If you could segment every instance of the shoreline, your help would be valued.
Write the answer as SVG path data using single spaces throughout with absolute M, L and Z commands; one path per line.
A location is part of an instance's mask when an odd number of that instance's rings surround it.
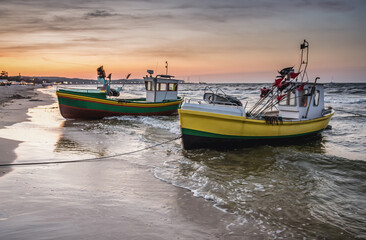
M 27 113 L 29 109 L 39 106 L 52 104 L 53 102 L 51 95 L 44 94 L 36 90 L 43 87 L 40 85 L 34 86 L 22 85 L 17 86 L 0 86 L 0 130 L 6 127 L 20 122 L 27 121 L 28 119 Z M 0 152 L 2 153 L 0 156 L 0 164 L 5 164 L 12 163 L 17 157 L 14 151 L 18 146 L 21 142 L 10 139 L 2 138 L 0 136 Z M 11 167 L 5 167 L 0 169 L 0 177 L 1 177 L 13 170 Z
M 39 218 L 45 222 L 52 221 L 56 225 L 72 222 L 77 225 L 81 222 L 89 222 L 79 227 L 86 231 L 91 227 L 95 227 L 90 236 L 75 232 L 73 237 L 95 239 L 126 237 L 130 239 L 241 239 L 242 233 L 227 228 L 236 218 L 235 216 L 215 208 L 213 202 L 200 198 L 194 197 L 189 190 L 174 186 L 155 177 L 149 167 L 142 167 L 126 162 L 121 169 L 124 175 L 117 172 L 119 179 L 123 183 L 118 204 L 114 204 L 114 192 L 96 198 L 107 202 L 113 202 L 108 208 L 101 205 L 90 205 L 89 198 L 99 194 L 94 185 L 81 186 L 91 190 L 84 200 L 85 190 L 81 191 L 77 189 L 67 188 L 67 191 L 75 191 L 76 196 L 64 196 L 63 190 L 53 190 L 58 187 L 57 174 L 50 172 L 47 179 L 47 190 L 42 184 L 33 185 L 31 190 L 25 185 L 14 184 L 14 179 L 24 179 L 20 181 L 35 182 L 42 181 L 46 173 L 42 167 L 34 167 L 31 171 L 39 174 L 30 174 L 22 170 L 11 173 L 13 167 L 6 167 L 0 168 L 0 188 L 7 197 L 0 198 L 3 203 L 7 204 L 10 209 L 19 209 L 6 214 L 6 219 L 2 221 L 3 227 L 0 227 L 0 237 L 20 238 L 27 236 L 28 239 L 37 239 L 48 233 L 47 225 L 43 224 L 33 225 L 39 233 L 32 236 L 26 230 L 23 234 L 17 235 L 15 229 L 23 226 L 23 214 L 30 213 L 29 217 Z M 0 88 L 1 101 L 0 110 L 0 129 L 28 120 L 28 109 L 43 105 L 48 105 L 54 102 L 52 95 L 44 94 L 37 90 L 38 87 L 28 88 L 24 91 L 23 85 L 12 89 Z M 21 142 L 12 139 L 0 138 L 0 163 L 11 163 L 17 158 L 15 150 Z M 81 213 L 73 218 L 61 217 L 49 220 L 49 216 L 74 214 L 80 204 L 91 207 L 88 213 Z M 63 213 L 58 212 L 60 202 L 49 201 L 49 195 L 44 192 L 52 192 L 65 201 L 72 203 L 69 207 L 63 206 Z M 76 177 L 70 174 L 75 165 L 57 165 L 56 170 L 59 174 L 64 169 L 70 169 L 60 174 L 67 178 Z M 105 226 L 106 230 L 102 230 L 95 226 L 95 222 L 87 220 L 100 217 L 100 212 L 109 213 L 97 224 L 105 224 L 104 220 L 108 222 Z M 77 177 L 80 181 L 88 176 L 81 174 Z M 45 201 L 46 205 L 38 206 L 38 201 Z M 19 197 L 28 200 L 12 201 Z M 23 97 L 10 98 L 9 97 L 18 94 Z M 36 189 L 43 186 L 43 190 L 38 193 Z M 6 95 L 1 93 L 6 90 Z M 24 205 L 24 201 L 29 203 Z M 58 233 L 62 235 L 62 230 Z M 115 184 L 112 180 L 111 184 Z

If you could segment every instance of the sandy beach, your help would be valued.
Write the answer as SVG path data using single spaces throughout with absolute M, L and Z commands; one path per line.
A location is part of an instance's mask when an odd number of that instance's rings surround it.
M 235 216 L 221 211 L 213 207 L 213 203 L 193 196 L 191 192 L 171 185 L 154 177 L 150 168 L 129 162 L 118 162 L 118 168 L 112 170 L 108 163 L 104 168 L 100 163 L 89 163 L 101 170 L 111 172 L 101 180 L 99 176 L 92 180 L 93 184 L 82 183 L 90 179 L 90 173 L 83 166 L 88 163 L 53 165 L 49 167 L 35 166 L 15 168 L 4 167 L 0 168 L 1 173 L 0 182 L 0 200 L 4 206 L 0 212 L 0 239 L 7 239 L 246 239 L 243 231 L 234 231 L 228 228 L 229 224 L 235 220 Z M 54 98 L 50 95 L 39 92 L 36 87 L 12 86 L 0 88 L 1 103 L 0 112 L 1 118 L 0 129 L 27 120 L 27 109 L 42 105 L 48 105 L 54 103 Z M 16 157 L 15 150 L 21 142 L 10 139 L 0 138 L 0 163 L 12 163 Z M 63 185 L 66 179 L 74 179 L 73 185 Z
M 0 86 L 0 129 L 6 126 L 10 126 L 16 123 L 22 122 L 27 120 L 27 113 L 28 109 L 34 107 L 42 105 L 46 105 L 52 103 L 52 99 L 49 95 L 41 94 L 35 90 L 42 87 L 39 85 L 35 86 L 29 85 L 15 85 L 11 86 Z M 0 156 L 0 163 L 11 163 L 15 158 L 14 150 L 20 142 L 9 139 L 0 138 L 0 152 L 2 153 Z M 4 174 L 10 171 L 10 168 L 2 168 L 0 171 L 0 177 Z

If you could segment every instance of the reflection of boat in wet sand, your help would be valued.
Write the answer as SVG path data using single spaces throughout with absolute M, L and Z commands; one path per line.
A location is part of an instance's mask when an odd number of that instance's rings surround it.
M 324 108 L 324 85 L 316 83 L 318 78 L 312 83 L 305 81 L 308 55 L 308 44 L 305 40 L 301 47 L 301 54 L 302 58 L 306 56 L 305 60 L 301 59 L 299 70 L 295 73 L 293 67 L 285 68 L 279 72 L 280 76 L 277 77 L 271 88 L 267 89 L 262 89 L 260 100 L 247 112 L 241 102 L 234 97 L 229 96 L 222 92 L 214 91 L 206 91 L 211 89 L 206 88 L 203 98 L 205 102 L 192 103 L 188 100 L 186 100 L 179 112 L 183 143 L 184 149 L 189 149 L 205 147 L 212 148 L 238 146 L 246 146 L 255 144 L 292 142 L 296 139 L 302 139 L 306 137 L 313 136 L 325 129 L 334 113 L 331 108 L 327 109 Z
M 144 76 L 146 91 L 146 98 L 131 99 L 119 98 L 121 88 L 117 89 L 110 88 L 110 75 L 108 76 L 109 82 L 107 81 L 104 69 L 101 66 L 98 70 L 98 81 L 103 83 L 102 89 L 73 89 L 59 88 L 56 93 L 58 98 L 59 106 L 61 114 L 64 118 L 75 119 L 98 119 L 109 116 L 132 115 L 167 115 L 176 114 L 183 99 L 177 96 L 179 80 L 175 80 L 173 75 L 162 75 L 152 76 L 153 70 L 148 70 L 149 75 Z

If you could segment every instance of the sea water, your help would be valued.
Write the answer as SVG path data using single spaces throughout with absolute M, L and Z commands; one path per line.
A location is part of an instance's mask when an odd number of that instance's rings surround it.
M 18 126 L 18 130 L 28 126 L 29 136 L 20 136 L 18 140 L 29 142 L 19 147 L 17 163 L 32 161 L 63 160 L 68 159 L 73 160 L 113 156 L 117 157 L 105 160 L 110 164 L 121 159 L 150 169 L 150 174 L 169 184 L 189 190 L 193 196 L 211 201 L 213 206 L 236 217 L 232 222 L 227 223 L 226 230 L 240 237 L 240 232 L 261 238 L 277 239 L 311 239 L 315 238 L 340 239 L 366 238 L 366 84 L 325 84 L 325 104 L 334 108 L 336 113 L 330 122 L 330 126 L 319 137 L 300 145 L 295 143 L 283 146 L 260 146 L 220 151 L 204 149 L 183 151 L 180 139 L 175 139 L 180 136 L 179 116 L 131 116 L 111 117 L 94 121 L 65 120 L 60 116 L 57 104 L 31 109 L 32 121 Z M 210 87 L 219 87 L 227 94 L 239 98 L 248 109 L 258 100 L 261 88 L 270 84 L 214 84 Z M 179 95 L 192 100 L 201 100 L 207 84 L 181 84 L 179 88 Z M 124 85 L 122 93 L 123 97 L 144 97 L 144 85 Z M 16 127 L 8 133 L 3 131 L 3 135 L 12 135 L 11 131 L 16 131 Z M 54 88 L 44 90 L 54 94 Z M 123 154 L 142 149 L 131 155 Z M 42 116 L 47 112 L 47 120 Z M 154 146 L 164 141 L 162 145 Z M 97 163 L 90 162 L 86 165 Z

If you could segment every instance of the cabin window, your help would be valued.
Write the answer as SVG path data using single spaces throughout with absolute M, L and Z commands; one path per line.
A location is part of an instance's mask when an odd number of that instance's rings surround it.
M 152 87 L 152 82 L 151 81 L 147 81 L 146 80 L 145 85 L 147 91 L 152 91 L 153 90 Z
M 168 91 L 177 91 L 177 84 L 173 83 L 169 83 L 168 86 Z
M 314 106 L 318 106 L 319 104 L 320 92 L 321 91 L 317 90 L 314 95 Z
M 290 92 L 288 96 L 288 105 L 295 106 L 296 106 L 296 91 L 294 90 Z
M 167 84 L 165 83 L 159 83 L 158 86 L 158 91 L 167 91 Z
M 286 106 L 286 105 L 289 106 L 296 106 L 296 90 L 294 90 L 292 91 L 287 93 L 287 95 L 284 99 L 279 102 L 279 105 Z
M 299 101 L 300 101 L 299 103 L 300 107 L 305 107 L 307 106 L 308 96 L 308 89 L 306 89 L 302 91 L 297 92 L 299 93 Z

